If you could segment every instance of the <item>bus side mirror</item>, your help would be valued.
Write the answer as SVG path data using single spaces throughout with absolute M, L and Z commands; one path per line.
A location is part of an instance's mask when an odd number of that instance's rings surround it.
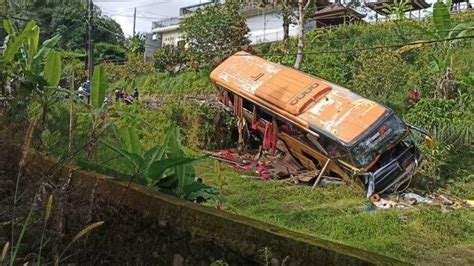
M 425 136 L 425 143 L 430 150 L 433 150 L 435 146 L 435 142 L 434 138 L 430 135 L 428 131 L 424 130 L 409 124 L 407 124 L 408 127 L 413 130 L 419 133 L 420 133 Z
M 425 136 L 425 143 L 430 150 L 433 150 L 435 146 L 435 140 L 430 136 Z

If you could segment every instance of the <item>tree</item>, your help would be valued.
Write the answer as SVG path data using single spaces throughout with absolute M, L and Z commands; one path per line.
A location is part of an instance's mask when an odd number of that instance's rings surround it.
M 124 34 L 120 25 L 116 21 L 109 17 L 102 15 L 100 10 L 96 5 L 94 8 L 94 25 L 93 40 L 96 42 L 102 42 L 119 45 L 123 45 L 125 41 Z
M 296 21 L 297 21 L 297 54 L 294 66 L 295 69 L 300 69 L 304 59 L 304 32 L 305 34 L 304 28 L 305 18 L 306 12 L 310 6 L 312 1 L 313 0 L 298 0 L 298 13 Z
M 9 16 L 26 20 L 35 20 L 42 30 L 40 37 L 42 39 L 48 39 L 58 34 L 64 37 L 59 44 L 60 49 L 75 50 L 85 48 L 87 37 L 87 0 L 5 0 L 4 4 L 8 9 Z M 94 17 L 93 17 L 95 28 L 93 32 L 93 39 L 96 43 L 101 42 L 113 44 L 122 45 L 125 39 L 123 32 L 119 24 L 112 19 L 102 15 L 100 9 L 94 5 Z M 24 27 L 27 22 L 17 19 L 16 22 L 20 27 Z
M 289 27 L 293 20 L 295 14 L 294 11 L 296 4 L 295 0 L 286 0 L 276 1 L 264 0 L 260 0 L 260 7 L 265 8 L 268 6 L 272 6 L 273 7 L 278 6 L 280 10 L 279 12 L 282 17 L 283 37 L 283 41 L 285 45 L 285 52 L 287 53 L 290 48 L 290 44 Z M 252 0 L 247 1 L 252 4 L 254 1 Z
M 126 45 L 128 52 L 135 54 L 143 54 L 145 50 L 145 35 L 140 33 L 128 39 Z
M 279 3 L 281 10 L 280 12 L 283 18 L 283 25 L 284 37 L 285 49 L 287 53 L 290 47 L 289 26 L 294 17 L 296 21 L 297 31 L 297 54 L 294 66 L 295 69 L 300 69 L 304 59 L 304 25 L 306 21 L 306 17 L 310 8 L 312 8 L 314 4 L 312 0 L 280 0 Z M 262 0 L 262 5 L 265 6 L 270 3 L 266 0 Z M 295 8 L 298 10 L 295 13 Z
M 214 5 L 203 10 L 199 10 L 193 15 L 184 19 L 181 25 L 181 29 L 184 34 L 186 44 L 198 63 L 201 65 L 214 65 L 220 62 L 221 60 L 242 49 L 250 43 L 246 36 L 249 30 L 246 24 L 246 19 L 239 12 L 240 5 L 230 0 L 224 6 Z
M 282 17 L 283 23 L 283 31 L 284 35 L 283 37 L 283 41 L 285 44 L 285 51 L 289 53 L 290 45 L 289 27 L 292 20 L 292 18 L 294 14 L 293 10 L 293 6 L 291 5 L 290 4 L 288 0 L 282 0 L 281 3 L 282 7 L 280 12 Z
M 187 54 L 184 47 L 180 46 L 166 45 L 155 52 L 154 56 L 155 62 L 155 67 L 158 71 L 162 72 L 166 71 L 171 74 L 175 74 L 181 70 L 186 64 L 187 58 Z

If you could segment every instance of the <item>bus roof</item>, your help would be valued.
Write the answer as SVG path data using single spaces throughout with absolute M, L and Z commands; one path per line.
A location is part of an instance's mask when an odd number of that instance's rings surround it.
M 362 134 L 382 117 L 389 109 L 337 85 L 294 69 L 257 57 L 245 52 L 239 52 L 227 59 L 211 72 L 210 78 L 213 83 L 226 88 L 243 97 L 263 106 L 305 128 L 317 128 L 329 135 L 347 144 L 353 143 Z

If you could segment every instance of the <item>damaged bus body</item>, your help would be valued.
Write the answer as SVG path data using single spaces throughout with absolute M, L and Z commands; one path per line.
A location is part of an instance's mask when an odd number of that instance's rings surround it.
M 319 170 L 318 180 L 323 173 L 328 176 L 339 178 L 347 182 L 355 182 L 364 186 L 369 196 L 375 193 L 382 193 L 397 190 L 415 174 L 420 164 L 422 157 L 411 135 L 412 127 L 407 125 L 389 108 L 362 97 L 340 86 L 279 64 L 271 62 L 244 52 L 238 52 L 219 65 L 210 75 L 210 79 L 218 89 L 220 100 L 227 106 L 233 108 L 236 115 L 250 123 L 254 129 L 263 132 L 271 122 L 278 135 L 278 139 L 284 143 L 286 150 L 306 168 L 310 170 Z

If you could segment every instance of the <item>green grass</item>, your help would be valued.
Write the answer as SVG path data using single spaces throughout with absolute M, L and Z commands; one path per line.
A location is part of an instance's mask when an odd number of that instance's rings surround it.
M 247 174 L 238 173 L 229 167 L 225 166 L 222 173 L 225 178 L 223 194 L 225 198 L 224 210 L 280 226 L 298 232 L 342 243 L 359 248 L 393 257 L 410 262 L 445 262 L 450 259 L 458 264 L 472 258 L 474 245 L 474 212 L 467 210 L 455 210 L 444 214 L 437 206 L 420 206 L 415 208 L 379 210 L 369 212 L 365 209 L 369 203 L 361 192 L 346 186 L 312 189 L 308 186 L 286 184 L 279 181 L 263 181 L 249 178 Z M 203 162 L 197 166 L 197 172 L 208 184 L 215 184 L 213 174 L 212 161 Z
M 210 72 L 205 71 L 203 72 L 185 72 L 177 74 L 174 76 L 162 73 L 150 75 L 145 77 L 141 86 L 143 94 L 152 94 L 161 96 L 165 94 L 171 94 L 175 96 L 180 95 L 194 96 L 199 95 L 207 95 L 214 92 L 215 89 L 209 80 L 209 76 Z

